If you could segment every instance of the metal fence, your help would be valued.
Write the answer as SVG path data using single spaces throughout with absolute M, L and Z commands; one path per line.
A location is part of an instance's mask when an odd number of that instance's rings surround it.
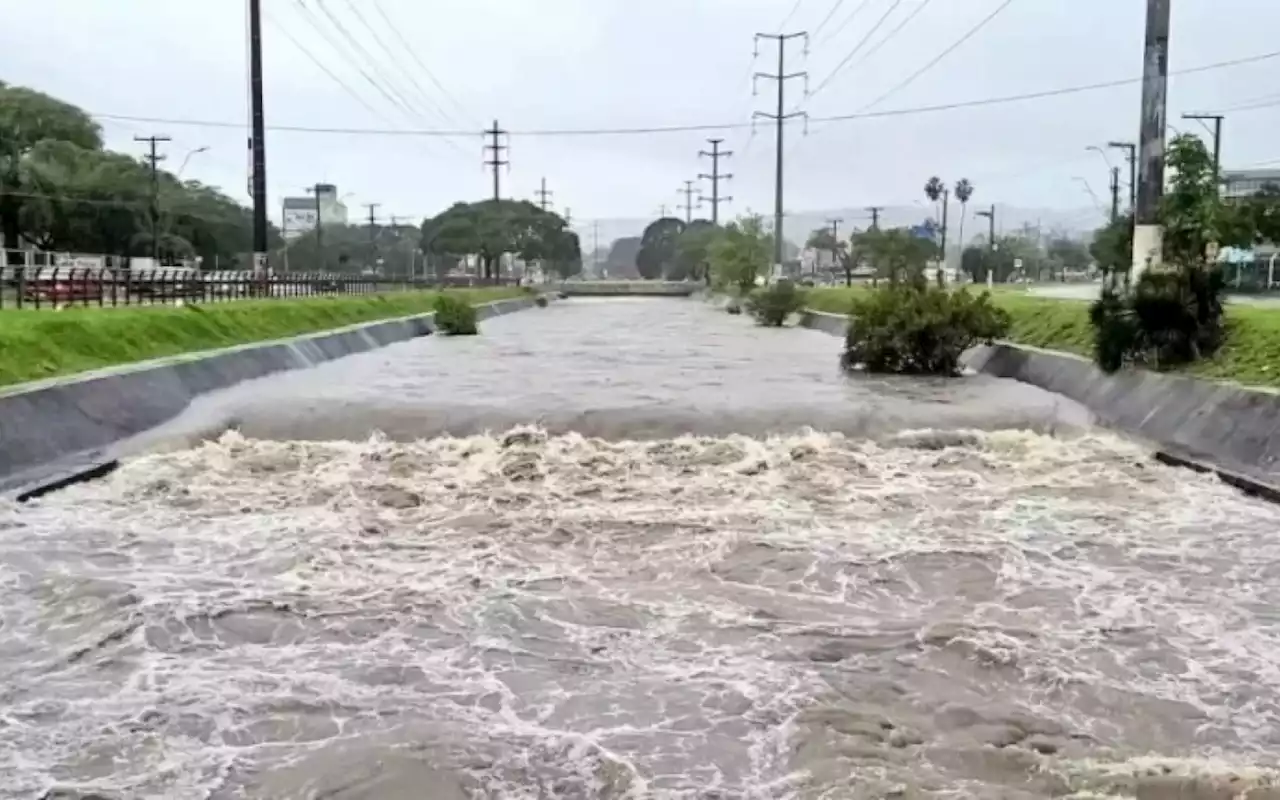
M 246 299 L 283 299 L 305 297 L 359 295 L 398 291 L 497 285 L 511 281 L 485 281 L 468 276 L 448 277 L 438 280 L 407 280 L 345 274 L 296 273 L 259 275 L 249 272 L 201 272 L 182 268 L 146 270 L 61 267 L 41 268 L 0 268 L 0 309 L 55 309 L 67 307 L 105 307 L 224 302 Z

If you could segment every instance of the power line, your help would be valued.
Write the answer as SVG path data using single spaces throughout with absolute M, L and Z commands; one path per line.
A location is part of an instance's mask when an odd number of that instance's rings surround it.
M 453 122 L 440 106 L 428 95 L 414 76 L 404 66 L 402 62 L 385 43 L 365 17 L 351 0 L 344 0 L 344 3 L 369 34 L 391 63 L 417 92 L 418 98 L 426 106 L 435 110 L 438 115 L 447 122 Z
M 888 42 L 893 39 L 914 19 L 931 4 L 932 0 L 923 0 L 884 37 L 862 55 L 852 66 L 856 67 L 864 63 Z
M 287 27 L 268 13 L 264 14 L 270 22 L 278 28 L 293 45 L 317 66 L 323 72 L 370 112 L 386 120 L 391 121 L 379 111 L 345 81 L 338 76 L 320 59 L 316 56 L 295 37 L 289 31 Z
M 815 38 L 819 35 L 828 23 L 844 4 L 845 0 L 835 0 L 831 8 L 826 15 L 813 31 L 811 35 Z
M 826 41 L 830 41 L 848 26 L 851 21 L 856 18 L 863 9 L 869 5 L 870 0 L 862 0 L 846 18 L 832 31 L 818 43 L 820 45 Z
M 804 1 L 805 0 L 796 0 L 789 12 L 779 25 L 777 31 L 780 32 L 794 17 L 800 8 Z
M 1011 5 L 1015 0 L 1005 0 L 991 12 L 947 48 L 941 52 L 922 67 L 866 106 L 864 110 L 872 109 L 889 97 L 908 86 L 931 69 L 973 37 Z
M 435 75 L 418 56 L 415 48 L 410 45 L 382 7 L 380 0 L 373 0 L 374 8 L 411 56 L 427 77 L 436 87 L 465 117 L 469 116 L 466 110 L 451 92 L 439 81 Z
M 810 98 L 817 95 L 831 82 L 870 39 L 889 17 L 901 4 L 903 0 L 894 0 L 885 12 L 866 34 L 855 46 L 819 84 L 809 95 Z
M 1141 77 L 1134 77 L 1016 94 L 879 111 L 865 111 L 811 118 L 812 123 L 825 123 L 919 115 L 947 111 L 1007 104 L 1127 86 L 1141 82 Z M 690 132 L 709 132 L 751 128 L 751 122 L 724 122 L 686 125 L 661 125 L 641 127 L 540 129 L 512 130 L 511 135 L 528 137 L 638 135 Z M 473 137 L 478 133 L 474 130 L 421 129 L 411 130 L 283 125 L 269 125 L 268 130 L 319 134 L 433 137 Z M 96 113 L 91 113 L 94 117 L 105 120 L 153 124 L 236 129 L 243 128 L 245 124 L 236 122 Z M 1170 76 L 1194 74 L 1266 61 L 1280 57 L 1280 50 L 1170 72 Z

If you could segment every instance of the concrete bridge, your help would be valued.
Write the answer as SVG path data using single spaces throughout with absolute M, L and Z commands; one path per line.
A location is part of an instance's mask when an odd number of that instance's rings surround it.
M 569 297 L 580 296 L 637 296 L 660 297 L 689 297 L 702 287 L 701 283 L 682 281 L 584 281 L 566 281 L 559 284 L 559 290 Z

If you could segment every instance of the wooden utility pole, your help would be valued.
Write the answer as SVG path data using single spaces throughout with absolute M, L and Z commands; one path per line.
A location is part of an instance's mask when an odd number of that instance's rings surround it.
M 376 203 L 369 203 L 365 205 L 368 210 L 368 215 L 369 239 L 370 249 L 369 262 L 365 265 L 370 268 L 376 267 L 377 257 L 376 230 L 376 209 L 382 204 Z
M 501 199 L 500 174 L 500 167 L 509 166 L 510 161 L 502 158 L 502 153 L 509 148 L 502 144 L 502 137 L 506 135 L 507 131 L 499 127 L 498 121 L 494 120 L 492 127 L 483 133 L 490 138 L 490 142 L 484 146 L 488 157 L 484 163 L 493 170 L 493 198 L 495 202 Z
M 808 48 L 808 32 L 786 33 L 773 34 L 757 33 L 754 40 L 758 43 L 760 39 L 775 40 L 778 46 L 778 64 L 776 73 L 756 72 L 752 80 L 763 78 L 775 81 L 777 86 L 776 113 L 755 111 L 753 117 L 775 120 L 776 127 L 774 239 L 774 253 L 775 269 L 780 270 L 783 262 L 784 242 L 783 210 L 784 206 L 784 124 L 787 119 L 802 116 L 807 117 L 806 112 L 798 111 L 790 113 L 785 112 L 785 86 L 788 80 L 803 78 L 807 81 L 808 72 L 785 73 L 785 52 L 787 40 L 804 37 L 806 53 Z
M 720 145 L 725 141 L 721 138 L 709 138 L 707 141 L 711 144 L 711 151 L 699 150 L 699 157 L 711 157 L 711 174 L 699 173 L 699 179 L 707 179 L 711 181 L 711 194 L 712 224 L 719 224 L 719 204 L 732 201 L 732 197 L 722 197 L 719 190 L 721 181 L 732 179 L 733 174 L 721 174 L 719 165 L 720 159 L 732 156 L 734 152 L 720 150 Z
M 149 154 L 145 157 L 150 167 L 150 221 L 151 249 L 153 268 L 158 268 L 160 264 L 159 251 L 159 212 L 158 165 L 166 157 L 157 153 L 158 143 L 171 141 L 170 137 L 161 135 L 135 136 L 134 141 L 149 143 Z
M 1163 229 L 1159 215 L 1159 208 L 1164 189 L 1166 112 L 1168 73 L 1171 0 L 1147 0 L 1141 116 L 1135 217 L 1131 279 L 1136 280 L 1149 268 L 1159 269 L 1162 263 Z
M 872 220 L 871 225 L 871 230 L 879 230 L 879 219 L 880 213 L 885 209 L 882 207 L 876 206 L 873 206 L 865 208 L 871 215 Z

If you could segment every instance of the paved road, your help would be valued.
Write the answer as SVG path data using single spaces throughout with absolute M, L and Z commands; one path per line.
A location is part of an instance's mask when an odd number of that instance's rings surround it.
M 1206 477 L 1154 465 L 1137 447 L 1090 428 L 1081 409 L 1030 388 L 986 378 L 959 381 L 849 380 L 835 370 L 839 339 L 804 330 L 764 330 L 691 301 L 578 300 L 491 321 L 477 339 L 425 338 L 212 396 L 160 436 L 170 450 L 135 460 L 113 477 L 22 507 L 0 507 L 0 794 L 35 797 L 55 783 L 113 798 L 694 798 L 1050 797 L 1092 790 L 1093 796 L 1202 797 L 1189 773 L 1211 776 L 1271 764 L 1280 746 L 1280 552 L 1277 509 L 1236 495 Z

